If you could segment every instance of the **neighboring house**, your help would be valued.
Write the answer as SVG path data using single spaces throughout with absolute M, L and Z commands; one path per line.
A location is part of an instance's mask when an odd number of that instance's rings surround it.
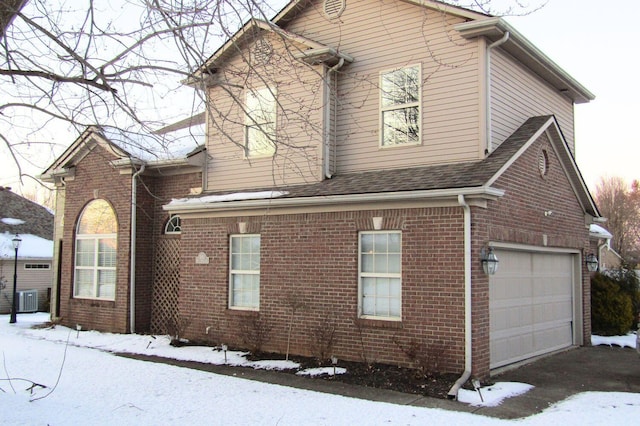
M 613 236 L 607 229 L 597 224 L 590 224 L 591 252 L 596 255 L 598 262 L 598 271 L 605 271 L 609 269 L 617 269 L 623 265 L 623 259 L 611 246 L 611 240 Z
M 16 280 L 18 296 L 18 312 L 48 311 L 52 280 L 53 232 L 54 216 L 48 209 L 12 192 L 10 188 L 0 187 L 0 313 L 5 314 L 11 311 L 13 296 L 13 285 L 14 271 L 17 267 Z M 22 241 L 18 249 L 17 266 L 15 263 L 15 251 L 12 242 L 17 233 Z
M 589 224 L 600 215 L 575 163 L 574 104 L 591 101 L 594 96 L 503 20 L 432 1 L 317 1 L 289 3 L 271 22 L 250 21 L 213 55 L 188 83 L 207 92 L 207 134 L 205 163 L 172 162 L 171 173 L 113 148 L 107 136 L 88 131 L 43 174 L 67 197 L 58 211 L 64 220 L 55 233 L 62 243 L 59 317 L 67 324 L 112 331 L 168 331 L 185 338 L 272 351 L 414 366 L 430 358 L 443 371 L 486 376 L 491 370 L 571 346 L 590 344 L 590 285 L 584 259 L 590 252 Z M 110 261 L 100 265 L 86 261 L 85 241 L 109 244 Z M 95 210 L 110 217 L 107 229 L 88 231 L 83 218 Z M 486 275 L 481 260 L 497 255 L 498 273 Z M 169 291 L 164 281 L 167 274 L 176 278 Z M 168 255 L 162 240 L 175 241 Z

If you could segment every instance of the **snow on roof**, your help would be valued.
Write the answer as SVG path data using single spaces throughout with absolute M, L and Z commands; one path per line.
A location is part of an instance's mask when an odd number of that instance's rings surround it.
M 259 199 L 265 199 L 281 197 L 281 196 L 288 195 L 288 192 L 276 191 L 263 191 L 261 192 L 251 192 L 235 193 L 219 195 L 212 195 L 190 198 L 173 199 L 168 205 L 194 204 L 222 202 L 229 201 L 235 201 Z
M 19 236 L 22 240 L 18 249 L 18 258 L 20 259 L 53 258 L 53 241 L 45 239 L 35 235 L 29 234 L 19 234 Z M 12 244 L 12 241 L 16 234 L 5 232 L 0 235 L 0 259 L 13 259 L 15 255 L 15 251 Z
M 146 162 L 151 161 L 159 161 L 183 158 L 203 144 L 205 139 L 205 124 L 201 124 L 163 134 L 151 134 L 128 131 L 112 127 L 102 127 L 101 129 L 103 134 L 109 141 L 128 153 L 133 157 Z
M 607 239 L 611 239 L 613 236 L 609 231 L 599 225 L 595 224 L 591 224 L 590 227 L 590 235 L 593 237 Z
M 0 221 L 8 225 L 20 225 L 26 223 L 23 220 L 14 218 L 2 218 Z

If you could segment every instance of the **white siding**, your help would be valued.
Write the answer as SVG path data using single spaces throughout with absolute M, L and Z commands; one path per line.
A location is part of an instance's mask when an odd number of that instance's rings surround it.
M 519 64 L 509 55 L 500 49 L 494 49 L 491 56 L 492 60 L 491 68 L 492 76 L 491 91 L 492 95 L 492 137 L 493 149 L 499 145 L 528 119 L 533 116 L 554 114 L 558 120 L 562 131 L 572 152 L 574 152 L 574 117 L 573 102 L 567 97 L 560 93 L 536 75 Z
M 53 267 L 51 259 L 44 260 L 40 259 L 30 260 L 20 260 L 19 257 L 17 268 L 17 291 L 28 290 L 38 290 L 38 300 L 39 310 L 45 310 L 48 306 L 48 294 L 49 290 L 52 286 L 52 276 Z M 5 289 L 0 289 L 0 313 L 4 314 L 10 312 L 11 308 L 13 287 L 14 265 L 13 259 L 0 261 L 0 273 L 4 278 L 6 285 Z M 51 264 L 50 269 L 31 269 L 25 270 L 24 263 L 35 264 Z

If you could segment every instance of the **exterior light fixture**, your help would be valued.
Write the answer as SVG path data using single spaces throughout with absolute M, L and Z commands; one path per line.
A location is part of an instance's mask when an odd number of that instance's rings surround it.
M 598 269 L 599 263 L 597 257 L 592 253 L 591 253 L 586 256 L 585 261 L 587 268 L 589 272 L 596 272 Z
M 487 249 L 483 248 L 481 252 L 481 263 L 485 274 L 490 275 L 494 275 L 498 268 L 498 264 L 499 260 L 493 251 L 493 247 L 488 247 Z
M 18 301 L 17 296 L 17 273 L 18 251 L 22 240 L 17 233 L 12 240 L 12 245 L 15 251 L 14 266 L 13 292 L 13 296 L 12 307 L 10 317 L 10 324 L 16 323 L 17 305 Z

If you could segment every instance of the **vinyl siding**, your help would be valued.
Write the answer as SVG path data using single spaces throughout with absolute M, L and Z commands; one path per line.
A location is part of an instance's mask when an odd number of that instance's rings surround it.
M 310 7 L 286 29 L 325 44 L 336 47 L 354 57 L 355 61 L 340 70 L 338 80 L 337 161 L 337 173 L 478 160 L 480 105 L 477 41 L 462 40 L 451 26 L 462 21 L 458 17 L 445 16 L 440 12 L 400 2 L 362 0 L 349 2 L 340 20 L 330 21 L 321 13 L 321 5 Z M 380 148 L 379 72 L 420 63 L 422 70 L 422 145 Z
M 238 54 L 226 63 L 224 68 L 218 72 L 225 84 L 214 86 L 209 89 L 208 143 L 207 190 L 232 190 L 260 188 L 276 185 L 287 185 L 318 181 L 321 177 L 322 161 L 323 65 L 310 66 L 295 60 L 288 53 L 281 38 L 272 35 L 267 38 L 274 48 L 274 54 L 268 64 L 255 64 L 250 67 Z M 277 149 L 273 157 L 246 158 L 243 147 L 245 139 L 244 132 L 245 116 L 243 111 L 246 95 L 245 90 L 258 89 L 268 86 L 275 92 L 277 105 L 276 117 Z M 296 53 L 301 46 L 296 46 L 291 51 Z M 245 58 L 249 56 L 248 49 L 244 49 Z
M 554 114 L 558 120 L 561 129 L 574 156 L 574 113 L 572 100 L 558 92 L 539 77 L 525 68 L 509 55 L 499 48 L 492 51 L 491 64 L 492 80 L 491 84 L 492 126 L 492 150 L 500 144 L 527 120 L 531 116 Z
M 48 310 L 49 306 L 48 300 L 49 290 L 52 286 L 52 259 L 44 259 L 22 260 L 18 259 L 17 270 L 17 291 L 32 290 L 38 290 L 38 310 L 42 311 Z M 0 265 L 0 275 L 3 275 L 6 280 L 6 287 L 0 290 L 0 313 L 4 314 L 11 312 L 13 284 L 14 260 L 4 260 Z M 51 264 L 50 269 L 24 269 L 26 263 L 31 264 Z

